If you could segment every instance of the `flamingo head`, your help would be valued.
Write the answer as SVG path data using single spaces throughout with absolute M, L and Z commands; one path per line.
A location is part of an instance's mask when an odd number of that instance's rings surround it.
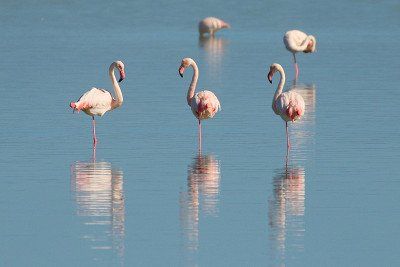
M 229 28 L 227 29 L 231 28 L 230 24 L 224 21 L 222 21 L 221 29 L 222 28 Z
M 183 72 L 184 74 L 185 69 L 191 65 L 193 61 L 193 59 L 189 58 L 184 58 L 182 61 L 178 71 L 180 76 L 183 77 Z
M 316 48 L 316 40 L 314 36 L 311 35 L 307 37 L 309 38 L 308 44 L 305 50 L 304 49 L 304 53 L 311 53 L 315 52 Z
M 115 64 L 115 68 L 117 68 L 119 70 L 120 78 L 118 81 L 119 82 L 123 81 L 125 79 L 125 75 L 124 64 L 122 61 L 115 61 L 114 64 Z
M 280 66 L 279 64 L 275 63 L 271 64 L 269 72 L 267 76 L 268 77 L 268 81 L 272 84 L 272 79 L 274 74 L 278 69 L 278 65 Z

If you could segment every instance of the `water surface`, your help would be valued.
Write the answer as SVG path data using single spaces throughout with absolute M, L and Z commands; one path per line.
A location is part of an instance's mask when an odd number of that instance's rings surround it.
M 1 4 L 0 89 L 3 101 L 0 107 L 0 211 L 2 215 L 0 254 L 0 266 L 247 266 L 355 266 L 398 265 L 400 208 L 398 159 L 400 155 L 398 136 L 400 125 L 394 116 L 400 94 L 398 89 L 400 30 L 400 4 L 396 1 L 375 2 L 371 1 L 246 1 L 157 2 L 139 1 L 7 1 Z M 110 63 L 117 59 L 124 60 L 127 78 L 121 85 L 125 100 L 123 106 L 97 119 L 98 144 L 94 161 L 91 146 L 91 118 L 84 114 L 73 114 L 67 105 L 93 86 L 112 89 L 107 72 Z M 203 125 L 203 149 L 200 155 L 197 150 L 197 123 L 186 103 L 186 91 L 190 82 L 191 70 L 182 79 L 177 72 L 181 59 L 189 56 L 196 60 L 200 70 L 198 87 L 213 90 L 220 100 L 223 110 Z M 286 89 L 298 90 L 306 101 L 306 114 L 300 122 L 290 125 L 291 151 L 286 156 L 285 123 L 272 112 L 271 103 L 277 80 L 271 86 L 266 79 L 268 66 L 276 61 L 285 68 L 287 79 Z M 293 82 L 292 56 L 285 50 L 282 40 L 284 32 L 295 27 L 317 36 L 317 53 L 298 55 L 300 78 Z M 197 21 L 209 15 L 221 17 L 232 25 L 232 29 L 219 32 L 216 38 L 198 39 Z

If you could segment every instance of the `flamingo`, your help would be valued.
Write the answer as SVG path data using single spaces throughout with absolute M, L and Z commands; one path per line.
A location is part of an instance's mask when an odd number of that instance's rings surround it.
M 299 74 L 299 70 L 296 58 L 296 52 L 312 53 L 315 51 L 316 47 L 316 40 L 314 36 L 310 35 L 298 30 L 292 30 L 286 32 L 283 38 L 283 41 L 285 45 L 287 50 L 293 53 L 294 65 L 295 65 L 296 79 L 297 79 Z
M 214 17 L 208 17 L 206 18 L 205 18 L 199 22 L 199 30 L 200 36 L 202 36 L 207 33 L 211 36 L 214 36 L 215 32 L 219 31 L 221 29 L 226 28 L 230 28 L 230 25 L 222 20 Z
M 88 115 L 92 117 L 93 146 L 95 149 L 97 142 L 95 127 L 95 115 L 99 116 L 103 116 L 106 112 L 114 109 L 121 106 L 123 102 L 123 96 L 119 84 L 125 77 L 125 70 L 124 65 L 122 61 L 115 61 L 110 65 L 109 70 L 109 75 L 114 89 L 115 95 L 114 99 L 110 92 L 106 90 L 93 87 L 93 88 L 82 95 L 77 102 L 71 102 L 70 105 L 74 112 L 75 110 L 79 111 L 82 110 Z M 121 78 L 117 81 L 114 73 L 114 69 L 118 69 Z
M 270 67 L 268 75 L 268 80 L 272 85 L 272 80 L 274 73 L 278 71 L 281 75 L 279 83 L 273 98 L 272 105 L 273 110 L 276 115 L 280 115 L 282 119 L 286 122 L 286 129 L 287 149 L 289 150 L 290 146 L 290 142 L 288 132 L 288 120 L 293 122 L 301 118 L 305 111 L 305 104 L 304 100 L 302 96 L 296 92 L 292 91 L 282 92 L 285 82 L 285 73 L 283 67 L 279 64 L 273 63 Z
M 190 66 L 192 67 L 194 71 L 190 85 L 187 94 L 187 103 L 191 108 L 194 115 L 198 120 L 198 130 L 199 150 L 201 150 L 201 120 L 212 118 L 221 108 L 219 100 L 213 92 L 206 90 L 199 92 L 195 94 L 195 91 L 199 74 L 199 71 L 197 65 L 193 59 L 189 58 L 184 58 L 182 61 L 178 71 L 180 76 L 183 77 L 183 74 L 186 68 Z

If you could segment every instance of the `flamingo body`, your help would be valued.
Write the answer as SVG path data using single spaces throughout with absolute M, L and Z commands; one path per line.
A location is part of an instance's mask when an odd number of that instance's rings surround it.
M 293 91 L 289 91 L 281 94 L 278 97 L 273 103 L 273 108 L 274 112 L 282 118 L 285 122 L 291 121 L 293 122 L 299 119 L 304 114 L 305 108 L 305 104 L 304 100 L 301 95 Z
M 195 94 L 193 98 L 191 99 L 190 106 L 193 113 L 196 118 L 200 120 L 208 119 L 214 117 L 215 114 L 221 109 L 219 100 L 213 92 L 206 90 L 205 90 Z
M 287 50 L 293 53 L 299 52 L 303 52 L 307 53 L 310 52 L 314 52 L 316 47 L 316 41 L 314 36 L 310 35 L 298 30 L 292 30 L 285 33 L 283 40 Z M 312 41 L 312 43 L 309 42 Z
M 99 116 L 103 116 L 107 111 L 112 110 L 112 103 L 116 100 L 112 97 L 111 93 L 103 89 L 99 89 L 94 87 L 81 96 L 77 102 L 73 102 L 69 105 L 73 108 L 79 111 L 81 110 L 85 112 L 87 115 L 92 116 L 96 115 Z
M 212 36 L 214 36 L 215 32 L 216 32 L 224 28 L 230 28 L 230 25 L 224 21 L 220 19 L 213 17 L 207 17 L 199 22 L 199 32 L 201 36 L 207 33 Z

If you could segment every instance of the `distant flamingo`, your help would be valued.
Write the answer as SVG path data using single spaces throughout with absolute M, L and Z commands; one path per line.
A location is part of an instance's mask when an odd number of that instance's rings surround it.
M 316 40 L 314 36 L 310 35 L 298 30 L 292 30 L 285 33 L 283 40 L 287 50 L 293 53 L 294 62 L 296 75 L 296 79 L 298 78 L 299 74 L 299 70 L 296 58 L 296 54 L 297 52 L 312 53 L 315 51 L 316 47 Z
M 70 105 L 71 108 L 78 111 L 83 110 L 87 115 L 92 116 L 93 134 L 93 146 L 95 147 L 97 143 L 96 133 L 95 128 L 95 115 L 102 116 L 108 111 L 110 111 L 122 105 L 123 101 L 123 96 L 120 87 L 118 83 L 122 81 L 125 77 L 125 73 L 124 66 L 123 62 L 119 61 L 115 61 L 110 65 L 109 70 L 109 74 L 115 93 L 115 100 L 112 96 L 111 93 L 103 89 L 99 89 L 94 87 L 81 96 L 77 102 L 71 102 Z M 115 67 L 119 70 L 120 78 L 118 82 L 117 81 L 114 72 Z
M 221 108 L 219 100 L 213 92 L 205 90 L 195 94 L 195 91 L 199 74 L 199 71 L 197 65 L 193 59 L 189 58 L 184 58 L 181 63 L 179 69 L 179 73 L 182 78 L 184 72 L 187 67 L 192 66 L 194 71 L 190 85 L 187 94 L 187 102 L 191 109 L 194 115 L 198 120 L 198 130 L 199 148 L 201 151 L 201 120 L 212 118 Z
M 305 110 L 305 103 L 303 97 L 299 94 L 293 91 L 290 91 L 282 93 L 283 88 L 285 83 L 285 73 L 281 65 L 276 63 L 274 63 L 270 66 L 270 70 L 268 74 L 268 80 L 272 85 L 272 77 L 277 70 L 281 76 L 277 89 L 273 98 L 272 105 L 273 110 L 276 115 L 280 115 L 282 119 L 286 122 L 286 128 L 287 148 L 290 149 L 290 144 L 288 132 L 288 120 L 293 122 L 297 120 L 304 114 Z
M 201 36 L 202 36 L 207 33 L 211 36 L 214 36 L 215 32 L 219 31 L 221 29 L 226 28 L 230 28 L 230 25 L 222 20 L 219 19 L 214 17 L 207 17 L 199 22 L 199 32 Z

